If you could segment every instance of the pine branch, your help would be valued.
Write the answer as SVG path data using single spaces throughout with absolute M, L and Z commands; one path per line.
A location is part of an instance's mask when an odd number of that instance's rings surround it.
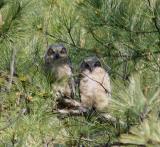
M 7 129 L 17 121 L 18 121 L 18 120 L 22 115 L 26 113 L 27 110 L 25 109 L 21 109 L 21 110 L 18 114 L 18 115 L 15 119 L 11 120 L 10 121 L 5 127 L 1 128 L 0 127 L 0 131 L 3 131 Z
M 155 30 L 149 30 L 151 31 L 145 30 L 140 30 L 134 31 L 136 30 L 131 30 L 125 26 L 121 24 L 118 22 L 115 23 L 114 21 L 114 24 L 113 24 L 106 22 L 102 17 L 101 19 L 102 23 L 99 23 L 98 26 L 100 27 L 105 26 L 109 26 L 113 28 L 117 28 L 130 33 L 134 33 L 138 35 L 142 35 L 149 34 L 159 33 L 159 31 Z

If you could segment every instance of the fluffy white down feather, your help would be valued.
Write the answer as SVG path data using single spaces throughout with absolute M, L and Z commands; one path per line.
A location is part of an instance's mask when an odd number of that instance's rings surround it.
M 83 106 L 88 107 L 95 107 L 96 109 L 101 111 L 102 110 L 108 106 L 111 96 L 111 90 L 110 79 L 108 74 L 103 68 L 99 67 L 97 67 L 91 72 L 88 70 L 86 70 L 82 73 L 83 77 L 80 82 L 80 87 L 81 101 L 83 105 Z

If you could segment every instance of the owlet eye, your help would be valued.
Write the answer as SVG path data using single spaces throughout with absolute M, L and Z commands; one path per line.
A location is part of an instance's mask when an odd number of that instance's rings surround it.
M 88 64 L 86 62 L 85 64 L 85 68 L 88 69 L 90 68 Z
M 95 63 L 94 66 L 95 67 L 101 67 L 101 63 L 99 61 Z
M 47 52 L 48 57 L 49 56 L 55 53 L 52 49 L 53 48 L 49 48 Z
M 66 48 L 62 48 L 60 52 L 62 54 L 63 54 L 67 53 Z

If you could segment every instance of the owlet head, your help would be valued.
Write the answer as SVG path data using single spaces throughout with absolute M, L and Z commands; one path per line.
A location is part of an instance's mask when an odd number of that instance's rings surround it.
M 96 68 L 99 67 L 101 67 L 101 64 L 99 59 L 97 58 L 99 57 L 93 56 L 92 57 L 88 57 L 84 59 L 80 66 L 80 71 L 82 72 L 87 70 L 91 72 Z
M 63 45 L 59 44 L 57 45 L 50 45 L 48 49 L 47 50 L 45 57 L 46 62 L 50 63 L 56 61 L 54 60 L 64 59 L 68 57 L 67 54 L 67 50 Z

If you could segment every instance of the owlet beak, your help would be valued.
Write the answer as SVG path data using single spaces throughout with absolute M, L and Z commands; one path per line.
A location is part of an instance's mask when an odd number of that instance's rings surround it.
M 92 64 L 87 64 L 89 65 L 89 69 L 91 73 L 93 70 L 93 68 Z
M 58 59 L 59 58 L 59 54 L 57 52 L 55 55 L 55 59 Z

